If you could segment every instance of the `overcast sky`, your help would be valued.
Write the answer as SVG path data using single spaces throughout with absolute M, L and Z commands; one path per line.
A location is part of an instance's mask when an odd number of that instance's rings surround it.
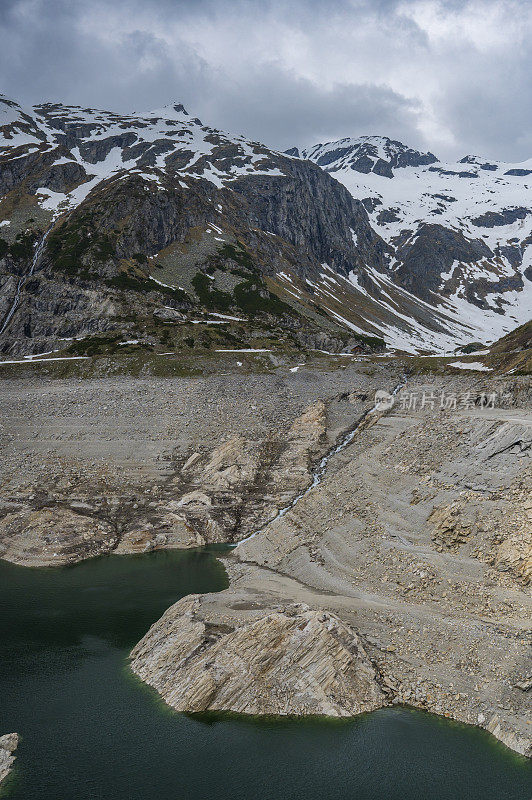
M 364 134 L 382 134 L 431 151 L 444 158 L 472 153 L 514 161 L 532 158 L 532 0 L 321 0 L 113 0 L 0 0 L 0 91 L 24 104 L 53 100 L 125 112 L 148 110 L 176 101 L 214 127 L 247 135 L 280 149 Z

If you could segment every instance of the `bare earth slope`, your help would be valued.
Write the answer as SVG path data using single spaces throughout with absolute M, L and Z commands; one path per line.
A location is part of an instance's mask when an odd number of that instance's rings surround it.
M 260 646 L 255 627 L 266 618 L 283 619 L 296 603 L 337 617 L 353 631 L 372 664 L 381 704 L 405 703 L 485 727 L 518 752 L 530 754 L 530 569 L 532 517 L 530 452 L 532 417 L 528 409 L 402 414 L 400 407 L 359 432 L 352 445 L 332 460 L 322 484 L 304 497 L 294 509 L 239 546 L 226 561 L 232 584 L 224 593 L 195 598 L 192 611 L 174 605 L 133 652 L 133 669 L 161 692 L 170 704 L 179 709 L 223 708 L 254 713 L 258 705 L 281 714 L 318 704 L 322 687 L 312 683 L 323 661 L 319 638 L 306 659 L 302 683 L 313 696 L 312 703 L 296 689 L 293 704 L 279 701 L 274 686 L 279 684 L 277 661 L 254 668 Z M 332 690 L 331 715 L 351 713 L 353 696 L 338 700 Z M 293 670 L 286 664 L 284 676 L 291 686 Z M 362 705 L 366 700 L 366 688 L 356 696 Z M 183 627 L 192 614 L 195 629 Z M 442 388 L 432 383 L 427 390 Z
M 67 564 L 107 552 L 139 552 L 162 547 L 192 547 L 209 543 L 238 541 L 273 518 L 277 512 L 310 483 L 313 465 L 327 452 L 341 432 L 352 425 L 370 404 L 376 388 L 373 377 L 353 367 L 331 373 L 315 370 L 292 374 L 288 368 L 269 375 L 239 375 L 237 366 L 227 373 L 195 378 L 118 378 L 53 380 L 43 381 L 37 376 L 4 381 L 0 388 L 4 403 L 0 442 L 3 457 L 0 472 L 0 557 L 27 566 Z M 395 379 L 391 373 L 381 377 L 388 389 Z
M 178 710 L 227 709 L 250 713 L 317 713 L 342 716 L 402 702 L 486 728 L 519 753 L 531 754 L 530 689 L 532 478 L 532 389 L 529 378 L 499 378 L 484 374 L 409 378 L 390 411 L 367 415 L 348 446 L 330 457 L 320 482 L 281 517 L 278 513 L 311 484 L 319 462 L 372 407 L 375 389 L 390 389 L 401 381 L 400 368 L 351 360 L 343 370 L 278 367 L 270 373 L 241 375 L 236 365 L 223 373 L 194 378 L 40 378 L 29 373 L 3 382 L 0 556 L 25 565 L 72 563 L 99 553 L 140 551 L 162 547 L 188 547 L 214 541 L 241 542 L 225 559 L 231 586 L 224 592 L 187 598 L 169 609 L 132 652 L 132 668 Z M 441 392 L 459 397 L 456 410 L 439 410 Z M 497 406 L 483 409 L 475 401 L 489 391 L 497 392 Z M 424 394 L 435 404 L 411 411 L 412 397 Z

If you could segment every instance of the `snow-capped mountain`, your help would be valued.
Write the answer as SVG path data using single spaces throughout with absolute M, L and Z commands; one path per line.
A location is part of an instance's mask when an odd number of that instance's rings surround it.
M 346 138 L 325 144 L 318 144 L 310 148 L 300 150 L 293 148 L 287 152 L 292 155 L 313 161 L 322 167 L 332 172 L 351 169 L 366 174 L 373 173 L 390 178 L 394 178 L 394 169 L 410 166 L 414 167 L 435 163 L 438 159 L 431 153 L 422 153 L 406 146 L 400 142 L 380 136 L 362 136 L 357 139 Z
M 531 210 L 532 162 L 514 166 L 468 157 L 453 165 L 440 163 L 435 156 L 382 137 L 360 137 L 282 153 L 240 136 L 229 135 L 202 123 L 177 103 L 148 113 L 121 114 L 49 103 L 26 109 L 0 95 L 0 351 L 14 353 L 56 347 L 56 342 L 135 325 L 163 303 L 191 314 L 200 308 L 222 313 L 252 309 L 302 342 L 333 336 L 339 348 L 347 336 L 384 338 L 388 345 L 408 351 L 446 352 L 473 341 L 491 342 L 530 318 L 532 302 Z
M 311 160 L 330 173 L 365 205 L 373 228 L 389 245 L 389 260 L 384 274 L 367 264 L 368 281 L 353 275 L 352 280 L 363 291 L 389 305 L 390 294 L 396 299 L 397 290 L 404 290 L 445 318 L 444 331 L 424 330 L 423 320 L 416 318 L 423 325 L 403 343 L 419 347 L 421 337 L 431 346 L 447 349 L 458 340 L 492 341 L 532 317 L 532 160 L 517 164 L 490 161 L 474 156 L 466 156 L 457 163 L 442 163 L 431 153 L 421 153 L 384 137 L 363 137 L 322 144 L 300 151 L 296 149 L 289 151 L 294 156 Z M 401 344 L 402 333 L 389 330 L 387 334 Z
M 284 283 L 283 275 L 316 282 L 325 262 L 335 274 L 361 270 L 367 261 L 382 268 L 385 244 L 372 230 L 363 205 L 317 165 L 287 156 L 239 136 L 231 136 L 201 123 L 177 103 L 154 112 L 127 115 L 50 103 L 25 109 L 5 98 L 0 98 L 0 347 L 7 353 L 54 346 L 53 342 L 109 330 L 131 315 L 133 305 L 137 318 L 164 299 L 178 308 L 208 308 L 219 312 L 251 306 L 266 314 L 275 309 L 290 317 L 288 321 L 299 338 L 319 332 L 349 333 L 350 328 L 333 316 L 319 315 L 312 297 L 301 297 Z
M 0 94 L 0 159 L 50 155 L 57 156 L 52 160 L 47 158 L 50 173 L 68 173 L 85 178 L 69 191 L 57 192 L 50 186 L 50 176 L 46 175 L 43 187 L 36 190 L 37 199 L 44 208 L 62 211 L 80 203 L 100 181 L 119 174 L 136 173 L 148 180 L 158 181 L 158 171 L 169 166 L 195 178 L 204 177 L 219 188 L 227 181 L 242 175 L 272 173 L 275 168 L 260 165 L 271 154 L 264 146 L 249 142 L 243 137 L 228 137 L 218 131 L 203 125 L 199 119 L 190 117 L 182 105 L 171 105 L 143 114 L 121 115 L 109 112 L 47 103 L 26 111 Z

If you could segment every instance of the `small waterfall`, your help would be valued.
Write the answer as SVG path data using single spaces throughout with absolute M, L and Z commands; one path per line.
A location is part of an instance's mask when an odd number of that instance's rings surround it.
M 344 435 L 340 442 L 330 450 L 322 457 L 313 473 L 312 481 L 306 489 L 294 497 L 288 505 L 280 509 L 274 517 L 260 528 L 233 546 L 236 547 L 253 538 L 265 528 L 274 522 L 296 506 L 299 501 L 306 496 L 317 486 L 322 482 L 330 458 L 344 450 L 351 442 L 362 424 L 367 417 L 379 410 L 380 401 L 377 401 L 374 406 L 366 411 L 358 421 L 354 428 Z M 393 398 L 405 384 L 405 379 L 402 382 L 396 385 L 391 394 Z
M 38 264 L 42 254 L 46 240 L 51 228 L 49 228 L 45 233 L 39 242 L 35 250 L 29 269 L 25 274 L 21 276 L 18 282 L 13 302 L 8 312 L 0 329 L 0 335 L 4 333 L 8 326 L 19 304 L 22 290 L 26 282 L 33 274 L 35 269 Z

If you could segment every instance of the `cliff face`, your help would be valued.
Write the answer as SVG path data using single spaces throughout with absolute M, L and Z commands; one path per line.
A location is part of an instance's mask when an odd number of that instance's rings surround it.
M 87 337 L 103 331 L 128 329 L 125 318 L 140 320 L 163 303 L 184 312 L 208 308 L 219 312 L 248 310 L 288 320 L 293 329 L 306 329 L 308 334 L 338 330 L 338 320 L 309 320 L 312 302 L 264 281 L 283 273 L 316 282 L 326 262 L 331 270 L 347 275 L 350 270 L 362 271 L 368 261 L 381 268 L 386 247 L 370 227 L 364 207 L 347 190 L 316 165 L 291 158 L 239 137 L 230 137 L 189 117 L 180 105 L 142 116 L 125 116 L 53 105 L 38 106 L 28 112 L 0 97 L 0 111 L 10 119 L 3 126 L 0 112 L 0 281 L 2 299 L 0 349 L 6 353 L 21 353 L 53 346 L 64 339 Z
M 272 232 L 303 252 L 311 254 L 319 267 L 326 263 L 338 273 L 346 276 L 352 271 L 363 272 L 368 263 L 383 270 L 387 250 L 386 245 L 370 226 L 365 208 L 359 200 L 354 198 L 333 178 L 308 162 L 278 157 L 277 164 L 284 175 L 277 179 L 266 176 L 249 179 L 238 178 L 233 185 L 234 191 L 244 198 L 250 214 L 249 222 L 264 231 Z M 293 263 L 292 271 L 301 277 L 317 277 L 315 270 L 299 268 Z

